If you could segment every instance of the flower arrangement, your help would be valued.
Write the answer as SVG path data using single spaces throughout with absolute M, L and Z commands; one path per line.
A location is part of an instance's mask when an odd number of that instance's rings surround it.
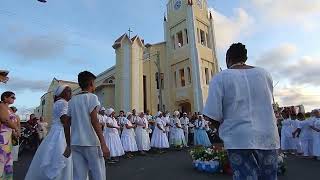
M 286 171 L 286 165 L 284 159 L 287 157 L 282 153 L 281 152 L 278 156 L 278 175 L 284 175 Z
M 190 152 L 190 154 L 193 160 L 193 165 L 196 169 L 200 171 L 212 173 L 216 173 L 221 172 L 230 174 L 231 172 L 232 174 L 231 169 L 229 163 L 227 153 L 222 147 L 217 147 L 213 146 L 212 148 L 207 148 L 200 146 L 193 148 Z

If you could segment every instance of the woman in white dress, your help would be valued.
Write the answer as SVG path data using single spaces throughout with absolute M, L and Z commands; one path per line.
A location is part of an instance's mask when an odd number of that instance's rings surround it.
M 71 98 L 71 88 L 67 86 L 61 85 L 56 89 L 55 94 L 55 102 L 53 108 L 53 116 L 52 123 L 50 131 L 48 135 L 43 141 L 38 148 L 27 173 L 25 180 L 58 180 L 73 179 L 72 166 L 72 157 L 66 158 L 63 155 L 66 148 L 66 143 L 64 129 L 64 124 L 67 124 L 69 120 L 67 116 L 68 106 L 68 102 Z
M 138 151 L 137 144 L 136 144 L 134 128 L 136 127 L 127 119 L 131 118 L 132 114 L 131 113 L 127 113 L 127 118 L 123 118 L 123 130 L 121 136 L 121 140 L 123 148 L 126 154 L 127 159 L 128 158 L 132 158 L 133 156 L 132 152 L 134 152 Z
M 135 131 L 136 133 L 136 140 L 138 148 L 139 152 L 140 150 L 141 155 L 146 155 L 145 151 L 149 151 L 150 149 L 150 141 L 148 129 L 149 129 L 148 125 L 148 121 L 144 115 L 144 114 L 145 113 L 141 112 L 138 119 L 137 123 L 137 127 Z
M 284 114 L 282 115 L 284 119 L 282 122 L 281 133 L 281 150 L 285 151 L 286 152 L 293 152 L 294 149 L 296 149 L 296 143 L 295 145 L 294 140 L 292 134 L 294 131 L 293 126 L 294 120 L 293 122 L 286 113 L 282 113 Z
M 185 146 L 187 145 L 186 142 L 183 129 L 180 121 L 179 116 L 180 113 L 177 111 L 174 112 L 173 123 L 173 128 L 175 133 L 174 134 L 171 139 L 171 145 L 175 147 L 176 148 L 180 149 Z
M 299 112 L 297 116 L 300 121 L 298 128 L 294 134 L 297 134 L 297 137 L 299 137 L 301 141 L 301 145 L 303 153 L 303 156 L 306 157 L 311 158 L 313 153 L 313 142 L 312 131 L 311 126 L 312 126 L 314 121 L 313 116 L 305 120 L 305 118 L 303 114 Z
M 107 145 L 108 146 L 110 151 L 110 155 L 111 159 L 107 162 L 110 163 L 114 163 L 119 161 L 119 157 L 125 154 L 124 151 L 120 138 L 119 133 L 120 126 L 118 124 L 115 118 L 114 117 L 115 114 L 114 109 L 110 108 L 107 111 L 106 126 L 104 133 L 105 140 Z
M 160 152 L 161 153 L 163 152 L 162 149 L 169 148 L 169 144 L 168 139 L 166 135 L 165 127 L 165 123 L 162 119 L 162 113 L 160 112 L 157 113 L 156 125 L 152 136 L 151 143 L 151 147 L 160 149 L 159 153 Z

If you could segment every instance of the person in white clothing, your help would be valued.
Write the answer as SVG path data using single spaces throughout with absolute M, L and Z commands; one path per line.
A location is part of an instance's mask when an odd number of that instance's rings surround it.
M 159 153 L 163 153 L 163 149 L 169 148 L 169 144 L 168 139 L 166 135 L 165 127 L 165 123 L 162 118 L 162 113 L 160 112 L 158 112 L 157 115 L 156 123 L 154 132 L 153 133 L 151 141 L 151 147 L 159 149 Z
M 293 144 L 295 144 L 296 155 L 302 155 L 303 153 L 302 147 L 301 144 L 301 140 L 299 136 L 298 138 L 295 132 L 298 129 L 300 122 L 297 118 L 296 114 L 291 114 L 290 116 L 292 123 L 293 129 L 294 131 L 292 133 L 293 140 Z
M 294 149 L 296 149 L 296 144 L 294 143 L 294 139 L 292 135 L 292 134 L 294 131 L 293 122 L 289 116 L 285 111 L 283 114 L 282 112 L 282 116 L 284 119 L 282 120 L 281 135 L 281 150 L 282 150 L 286 153 L 293 153 Z
M 134 108 L 132 111 L 132 117 L 133 118 L 129 119 L 132 123 L 134 126 L 135 124 L 138 119 L 138 114 L 137 116 L 136 111 Z
M 65 85 L 61 85 L 54 91 L 55 97 L 53 108 L 53 116 L 52 123 L 50 131 L 48 135 L 43 141 L 38 148 L 34 156 L 25 178 L 25 180 L 56 180 L 73 179 L 72 162 L 72 157 L 67 158 L 63 156 L 63 154 L 67 145 L 65 138 L 64 128 L 64 124 L 68 123 L 67 113 L 68 109 L 68 102 L 71 98 L 71 88 Z
M 46 137 L 48 130 L 47 131 L 48 127 L 48 124 L 44 119 L 43 117 L 40 117 L 40 119 L 38 123 L 37 132 L 38 132 L 39 140 L 41 141 Z
M 110 155 L 110 151 L 106 144 L 97 115 L 99 110 L 100 103 L 97 96 L 93 93 L 95 90 L 95 82 L 96 76 L 90 72 L 84 71 L 78 74 L 78 83 L 82 91 L 72 97 L 68 105 L 68 115 L 71 121 L 68 125 L 71 126 L 71 130 L 64 128 L 66 137 L 67 146 L 64 155 L 65 157 L 69 157 L 72 151 L 73 169 L 73 179 L 80 180 L 86 180 L 89 173 L 92 180 L 99 180 L 106 179 L 106 171 L 104 158 L 108 158 Z M 70 136 L 70 131 L 72 132 Z
M 141 155 L 146 155 L 146 152 L 144 151 L 149 151 L 150 149 L 150 143 L 149 132 L 148 121 L 144 115 L 144 114 L 145 113 L 141 112 L 136 125 L 137 125 L 135 132 L 136 134 L 136 139 L 137 145 Z
M 316 109 L 312 112 L 314 112 L 315 118 L 313 125 L 312 124 L 311 128 L 313 131 L 313 155 L 318 159 L 316 160 L 320 160 L 320 110 L 318 109 Z
M 124 151 L 119 134 L 120 127 L 114 117 L 115 114 L 114 109 L 110 108 L 108 109 L 107 110 L 107 116 L 108 116 L 106 120 L 106 128 L 104 132 L 104 134 L 105 140 L 110 150 L 110 155 L 111 159 L 107 162 L 110 163 L 114 163 L 119 161 L 119 157 L 125 154 Z
M 174 112 L 172 129 L 174 129 L 174 133 L 172 137 L 171 136 L 172 141 L 169 144 L 178 149 L 180 149 L 185 146 L 187 145 L 186 142 L 184 134 L 183 128 L 180 121 L 179 116 L 180 113 L 177 111 Z
M 301 145 L 304 157 L 312 158 L 313 154 L 313 143 L 312 130 L 311 128 L 314 122 L 314 118 L 312 113 L 312 115 L 310 118 L 306 119 L 305 120 L 304 114 L 300 113 L 299 112 L 297 116 L 300 121 L 297 131 L 294 133 L 297 133 L 297 137 L 299 137 L 301 141 Z
M 134 130 L 135 126 L 127 119 L 129 119 L 131 115 L 132 117 L 131 113 L 127 113 L 127 117 L 129 118 L 123 118 L 122 120 L 123 126 L 123 130 L 121 136 L 121 140 L 123 148 L 126 154 L 127 159 L 128 158 L 132 158 L 133 156 L 133 154 L 131 153 L 138 151 L 137 144 L 136 145 L 135 135 L 136 137 Z
M 180 121 L 184 132 L 185 140 L 188 146 L 189 142 L 189 137 L 188 139 L 189 133 L 189 124 L 190 124 L 189 120 L 187 116 L 187 114 L 186 112 L 183 113 L 183 117 L 180 118 Z
M 125 113 L 122 109 L 119 113 L 119 115 L 117 119 L 119 120 L 117 120 L 119 125 L 120 125 L 121 131 L 122 132 L 125 125 L 125 119 L 127 119 L 126 116 L 125 118 Z M 130 119 L 128 119 L 128 120 L 132 120 Z
M 105 112 L 105 108 L 104 107 L 100 107 L 100 109 L 98 115 L 97 114 L 99 122 L 101 126 L 102 132 L 104 129 L 104 127 L 106 119 Z
M 231 45 L 226 54 L 226 63 L 228 69 L 220 72 L 214 76 L 210 83 L 208 97 L 205 105 L 203 114 L 218 128 L 219 134 L 224 143 L 224 147 L 227 149 L 230 162 L 235 180 L 241 179 L 262 179 L 277 180 L 277 160 L 278 156 L 277 151 L 280 147 L 280 140 L 274 110 L 272 105 L 273 101 L 273 82 L 270 74 L 262 68 L 255 67 L 245 64 L 248 58 L 246 46 L 241 43 L 235 43 Z
M 173 125 L 170 117 L 170 113 L 168 112 L 167 111 L 163 117 L 162 118 L 164 123 L 167 139 L 168 137 L 168 141 L 170 141 L 171 132 L 172 134 L 173 132 L 172 125 Z

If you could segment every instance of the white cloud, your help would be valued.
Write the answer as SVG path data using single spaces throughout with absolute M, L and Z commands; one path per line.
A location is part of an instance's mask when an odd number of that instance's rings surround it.
M 218 12 L 211 8 L 212 9 L 209 9 L 212 13 L 215 26 L 216 39 L 217 47 L 220 48 L 225 48 L 236 41 L 241 37 L 239 36 L 247 35 L 250 31 L 252 27 L 251 25 L 254 23 L 254 18 L 250 16 L 249 15 L 244 9 L 240 8 L 234 9 L 234 14 L 232 17 L 228 17 Z
M 317 94 L 318 91 L 311 91 L 303 87 L 299 86 L 289 86 L 291 87 L 287 87 L 279 88 L 275 89 L 275 100 L 282 106 L 288 106 L 304 104 L 306 110 L 309 111 L 313 109 L 320 108 L 320 95 L 319 93 Z
M 10 77 L 10 79 L 7 83 L 7 84 L 2 85 L 2 88 L 16 92 L 27 90 L 34 92 L 36 91 L 39 92 L 43 92 L 47 91 L 50 82 L 42 80 L 37 80 L 25 79 L 17 77 Z
M 271 69 L 272 70 L 281 68 L 286 65 L 291 57 L 297 52 L 297 48 L 296 45 L 288 43 L 284 43 L 278 47 L 276 47 L 265 52 L 260 55 L 256 61 L 256 64 L 262 66 L 266 66 L 266 67 Z
M 311 30 L 315 29 L 318 24 L 318 19 L 320 16 L 320 0 L 248 0 L 253 5 L 253 9 L 259 14 L 266 20 L 273 23 L 288 24 L 293 24 L 303 28 L 306 30 Z
M 308 56 L 304 56 L 294 63 L 287 66 L 281 70 L 281 74 L 285 75 L 290 78 L 291 85 L 292 84 L 301 84 L 315 86 L 320 87 L 320 62 L 320 58 L 317 58 Z

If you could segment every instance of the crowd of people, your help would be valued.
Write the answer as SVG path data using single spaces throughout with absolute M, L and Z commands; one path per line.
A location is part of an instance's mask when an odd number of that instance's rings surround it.
M 155 116 L 151 116 L 148 111 L 137 113 L 135 109 L 130 112 L 124 112 L 122 109 L 117 116 L 113 108 L 106 109 L 100 105 L 96 95 L 93 94 L 95 88 L 93 82 L 96 77 L 88 71 L 84 71 L 78 75 L 79 86 L 83 89 L 80 93 L 72 95 L 71 88 L 65 85 L 60 85 L 55 91 L 55 100 L 53 108 L 53 117 L 50 131 L 39 147 L 29 168 L 26 179 L 44 179 L 49 177 L 51 179 L 61 179 L 61 177 L 74 177 L 74 179 L 81 179 L 86 177 L 90 167 L 91 175 L 93 178 L 100 179 L 105 176 L 103 155 L 106 161 L 111 164 L 119 162 L 120 157 L 131 158 L 137 154 L 146 155 L 151 148 L 160 153 L 171 147 L 175 149 L 180 150 L 190 145 L 198 145 L 209 147 L 212 143 L 209 138 L 215 131 L 210 128 L 210 123 L 199 113 L 190 114 L 173 111 L 172 117 L 168 112 L 163 113 L 159 111 Z M 77 164 L 77 168 L 73 168 L 73 164 Z
M 281 128 L 281 148 L 285 153 L 289 153 L 309 158 L 316 158 L 320 160 L 320 109 L 316 109 L 311 112 L 310 117 L 306 118 L 304 113 L 300 113 L 296 114 L 289 111 L 284 110 L 282 113 Z
M 106 180 L 106 174 L 105 159 L 109 163 L 117 163 L 120 157 L 132 158 L 139 150 L 139 154 L 145 155 L 152 147 L 161 153 L 170 146 L 179 150 L 190 145 L 201 145 L 207 147 L 212 145 L 211 133 L 218 133 L 228 154 L 233 173 L 233 180 L 254 179 L 261 179 L 276 180 L 278 168 L 278 154 L 280 147 L 280 139 L 273 105 L 273 85 L 271 75 L 262 68 L 247 65 L 247 50 L 244 44 L 237 43 L 231 45 L 226 54 L 226 62 L 228 69 L 217 74 L 210 82 L 208 96 L 202 115 L 198 113 L 192 115 L 176 111 L 171 116 L 167 113 L 159 112 L 154 117 L 147 113 L 128 112 L 120 111 L 117 117 L 113 108 L 103 109 L 95 93 L 95 83 L 96 76 L 90 72 L 84 71 L 78 74 L 78 82 L 82 91 L 73 95 L 70 87 L 62 85 L 55 90 L 53 113 L 50 131 L 38 148 L 26 175 L 25 180 L 62 179 L 70 179 L 85 180 L 89 178 L 95 180 Z M 319 110 L 315 110 L 312 117 L 307 120 L 300 114 L 283 114 L 281 134 L 281 149 L 290 152 L 295 152 L 304 156 L 319 156 Z M 11 92 L 1 95 L 0 112 L 1 127 L 0 140 L 1 145 L 0 158 L 0 179 L 12 179 L 13 170 L 10 151 L 12 134 L 19 136 L 19 129 L 16 122 L 16 115 L 7 107 L 15 101 L 15 94 Z M 217 129 L 212 128 L 210 123 Z

